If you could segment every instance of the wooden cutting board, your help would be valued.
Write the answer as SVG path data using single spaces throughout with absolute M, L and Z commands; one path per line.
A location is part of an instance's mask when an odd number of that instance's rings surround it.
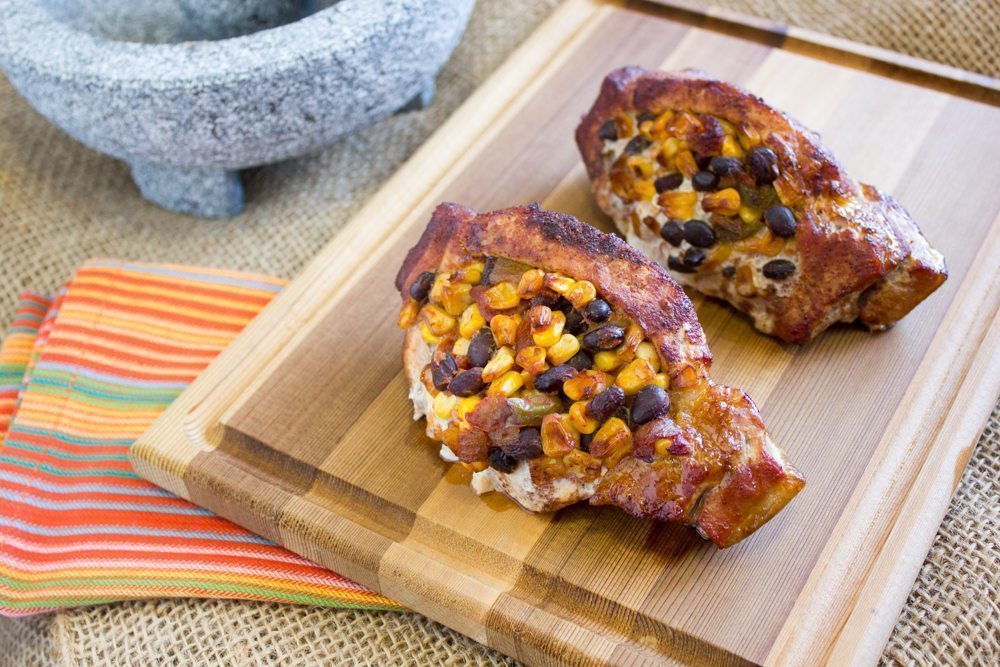
M 721 664 L 873 661 L 889 634 L 1000 387 L 1000 262 L 1000 112 L 995 81 L 845 43 L 672 7 L 570 0 L 449 120 L 131 450 L 136 469 L 146 478 L 516 658 L 536 664 L 668 661 Z M 877 335 L 843 325 L 805 348 L 787 346 L 752 331 L 746 319 L 721 304 L 693 296 L 715 357 L 714 376 L 753 395 L 775 439 L 809 480 L 806 488 L 776 519 L 736 547 L 721 552 L 683 527 L 636 520 L 613 508 L 573 507 L 554 515 L 528 515 L 497 494 L 476 498 L 462 469 L 443 463 L 412 417 L 401 367 L 394 274 L 438 202 L 451 199 L 483 210 L 534 201 L 609 228 L 594 204 L 571 133 L 608 71 L 625 63 L 664 68 L 694 66 L 747 87 L 819 132 L 853 175 L 896 194 L 948 260 L 950 281 L 891 331 Z

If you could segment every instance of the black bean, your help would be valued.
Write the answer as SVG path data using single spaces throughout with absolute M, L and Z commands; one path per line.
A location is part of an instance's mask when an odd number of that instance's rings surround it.
M 489 256 L 484 259 L 484 267 L 481 276 L 480 285 L 490 285 L 489 280 L 496 263 L 496 257 Z
M 684 175 L 678 172 L 656 178 L 653 183 L 655 189 L 657 193 L 662 193 L 668 191 L 674 190 L 679 187 L 683 183 Z
M 696 220 L 690 220 L 684 224 L 683 228 L 685 240 L 694 247 L 705 248 L 710 247 L 715 244 L 717 239 L 715 232 L 711 226 L 704 221 Z
M 734 277 L 736 272 L 736 267 L 733 265 L 727 265 L 722 268 L 722 274 L 725 278 L 730 279 Z
M 547 393 L 552 393 L 560 391 L 564 382 L 577 374 L 577 369 L 567 364 L 563 364 L 554 367 L 538 375 L 535 380 L 535 389 Z
M 555 303 L 551 306 L 551 310 L 555 311 L 557 310 L 561 311 L 568 316 L 568 315 L 574 308 L 573 304 L 563 296 L 559 295 Z
M 449 390 L 453 395 L 461 397 L 466 397 L 474 395 L 478 393 L 484 388 L 485 384 L 482 378 L 482 373 L 483 369 L 480 367 L 476 367 L 463 371 L 454 376 L 449 385 Z
M 594 432 L 589 434 L 581 434 L 580 441 L 580 447 L 579 445 L 581 451 L 589 453 L 590 449 L 590 445 L 594 437 Z
M 684 231 L 682 226 L 676 221 L 668 221 L 660 228 L 660 234 L 662 238 L 672 245 L 676 247 L 680 245 L 684 239 Z
M 797 225 L 794 214 L 788 207 L 778 205 L 769 207 L 765 212 L 763 216 L 768 227 L 777 237 L 788 238 L 795 236 Z
M 651 145 L 651 141 L 647 138 L 641 135 L 637 135 L 631 139 L 625 147 L 624 151 L 626 154 L 633 155 L 641 153 L 647 149 Z
M 587 415 L 600 422 L 603 422 L 618 412 L 625 404 L 625 394 L 623 390 L 616 385 L 612 386 L 599 393 L 587 404 L 586 411 Z
M 666 391 L 657 385 L 650 385 L 640 390 L 636 395 L 632 404 L 631 417 L 634 424 L 642 425 L 669 412 L 670 400 Z
M 711 160 L 711 156 L 707 155 L 703 155 L 698 153 L 694 153 L 695 162 L 700 170 L 707 170 Z
M 517 460 L 535 459 L 543 454 L 542 442 L 540 434 L 540 429 L 536 427 L 523 427 L 519 432 L 517 441 L 508 446 L 505 454 Z
M 509 473 L 513 471 L 517 464 L 517 459 L 508 455 L 499 447 L 492 447 L 488 450 L 487 457 L 490 466 L 502 473 Z
M 584 317 L 590 322 L 597 323 L 606 321 L 612 314 L 612 308 L 605 300 L 598 298 L 589 302 L 584 309 Z
M 431 366 L 432 380 L 435 387 L 440 390 L 446 390 L 453 377 L 457 374 L 458 370 L 457 364 L 455 358 L 449 353 L 446 352 L 442 355 L 437 355 L 432 359 Z
M 779 173 L 776 154 L 771 149 L 764 147 L 758 147 L 751 152 L 747 159 L 748 170 L 758 186 L 771 184 L 778 177 Z
M 642 112 L 637 118 L 637 123 L 640 124 L 646 121 L 652 121 L 657 118 L 656 114 L 646 111 L 648 112 Z
M 693 247 L 686 250 L 683 255 L 683 261 L 686 266 L 692 269 L 702 264 L 706 257 L 706 253 L 702 248 Z
M 412 298 L 418 301 L 422 301 L 427 297 L 435 279 L 435 274 L 432 272 L 422 272 L 416 279 L 410 287 L 409 293 Z
M 621 327 L 614 325 L 604 325 L 585 334 L 582 339 L 584 346 L 591 350 L 610 350 L 620 345 L 624 338 L 625 332 Z
M 564 326 L 565 330 L 574 335 L 582 334 L 588 327 L 583 315 L 577 309 L 570 309 L 566 314 L 566 322 Z
M 566 362 L 566 364 L 580 371 L 589 369 L 593 366 L 594 360 L 591 354 L 585 350 L 581 349 L 572 357 Z
M 545 306 L 557 311 L 556 304 L 560 296 L 553 292 L 543 292 L 530 299 L 529 304 L 529 309 L 538 306 Z
M 670 270 L 681 273 L 694 273 L 694 267 L 690 267 L 685 264 L 683 258 L 679 256 L 672 255 L 668 257 L 667 265 Z
M 705 192 L 706 191 L 714 191 L 718 184 L 718 176 L 711 172 L 707 171 L 698 171 L 692 178 L 692 186 L 695 191 Z
M 614 141 L 618 139 L 617 128 L 615 120 L 612 119 L 605 122 L 600 128 L 598 132 L 598 137 L 603 140 L 608 141 Z
M 735 157 L 723 156 L 715 156 L 709 161 L 708 170 L 715 174 L 721 180 L 725 178 L 732 179 L 742 171 L 743 165 L 741 161 Z
M 763 267 L 763 275 L 767 278 L 775 280 L 783 280 L 789 277 L 795 272 L 796 268 L 795 264 L 789 260 L 779 259 L 768 261 Z
M 471 339 L 467 353 L 470 363 L 474 366 L 484 367 L 490 360 L 496 348 L 494 339 L 491 331 L 487 328 L 482 328 Z

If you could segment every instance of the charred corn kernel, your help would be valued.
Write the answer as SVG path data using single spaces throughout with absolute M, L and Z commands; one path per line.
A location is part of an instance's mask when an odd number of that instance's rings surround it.
M 670 109 L 663 112 L 654 120 L 650 129 L 650 137 L 656 141 L 662 142 L 668 138 L 668 134 L 667 125 L 673 116 L 673 112 Z
M 455 417 L 460 420 L 465 421 L 467 416 L 478 404 L 482 399 L 478 396 L 470 396 L 460 400 L 455 408 Z
M 577 401 L 570 406 L 569 414 L 570 420 L 574 427 L 582 434 L 589 434 L 594 432 L 600 424 L 597 420 L 587 415 L 586 411 L 587 405 L 587 401 Z
M 544 272 L 538 269 L 531 269 L 522 274 L 517 289 L 518 295 L 523 298 L 530 298 L 535 296 L 540 292 L 544 285 Z
M 474 285 L 480 282 L 484 268 L 484 263 L 480 261 L 474 261 L 465 265 L 457 271 L 453 277 L 453 282 L 462 282 Z
M 658 353 L 654 345 L 648 341 L 643 341 L 637 346 L 635 354 L 636 358 L 646 360 L 656 373 L 660 368 L 660 361 Z
M 527 346 L 518 351 L 515 358 L 516 364 L 532 375 L 537 375 L 545 371 L 549 365 L 546 362 L 546 348 L 539 346 Z
M 744 223 L 749 224 L 755 224 L 761 217 L 761 212 L 746 205 L 741 205 L 739 209 L 739 216 Z
M 609 386 L 610 382 L 610 376 L 604 372 L 588 370 L 581 372 L 563 383 L 563 393 L 573 401 L 589 400 Z
M 727 120 L 720 118 L 715 118 L 719 123 L 727 135 L 736 135 L 737 131 L 735 126 Z
M 554 311 L 551 315 L 551 322 L 546 326 L 538 328 L 532 327 L 532 337 L 536 345 L 542 346 L 547 348 L 556 344 L 561 338 L 566 321 L 566 315 L 561 311 Z
M 761 139 L 760 133 L 754 128 L 746 125 L 742 125 L 739 129 L 738 139 L 740 144 L 743 149 L 748 151 L 754 146 L 760 143 Z
M 520 302 L 520 297 L 515 286 L 511 283 L 507 281 L 503 281 L 486 290 L 484 296 L 486 305 L 491 309 L 496 310 L 503 310 L 516 307 Z
M 622 345 L 617 348 L 616 353 L 626 362 L 631 362 L 635 357 L 636 351 L 645 338 L 645 333 L 638 323 L 632 322 L 627 327 Z
M 733 252 L 733 245 L 729 243 L 716 245 L 718 246 L 709 253 L 707 260 L 701 265 L 706 269 L 714 269 L 722 264 Z
M 422 318 L 428 325 L 433 334 L 439 336 L 443 335 L 454 329 L 456 322 L 455 318 L 451 316 L 440 307 L 433 304 L 428 304 L 422 309 L 421 314 Z
M 506 373 L 513 367 L 514 361 L 514 354 L 512 348 L 508 346 L 502 346 L 494 352 L 492 357 L 483 369 L 482 374 L 482 378 L 484 382 L 490 382 L 494 379 Z
M 653 383 L 665 390 L 669 389 L 669 377 L 664 373 L 657 373 L 654 377 Z
M 654 446 L 655 458 L 662 458 L 668 456 L 670 447 L 674 444 L 672 438 L 663 438 L 655 441 Z
M 628 395 L 634 394 L 647 385 L 653 384 L 655 377 L 655 371 L 648 361 L 640 358 L 636 358 L 622 369 L 618 374 L 615 383 L 618 386 Z
M 446 273 L 438 273 L 436 276 L 429 293 L 430 299 L 439 303 L 443 300 L 443 291 L 446 286 L 450 284 L 450 274 Z
M 745 154 L 742 148 L 736 140 L 731 135 L 727 135 L 723 141 L 722 154 L 729 157 L 743 158 Z
M 483 461 L 476 461 L 472 462 L 461 462 L 461 465 L 470 471 L 474 473 L 478 472 L 482 472 L 489 467 L 487 462 Z
M 665 216 L 671 219 L 684 220 L 695 218 L 695 209 L 698 199 L 698 193 L 693 192 L 669 191 L 660 194 L 657 200 L 659 204 L 663 209 Z
M 653 174 L 653 166 L 651 162 L 643 156 L 635 155 L 630 155 L 626 161 L 626 165 L 635 176 L 641 179 L 647 180 L 651 178 Z
M 698 384 L 699 380 L 698 374 L 692 365 L 686 365 L 670 374 L 671 384 L 671 389 L 686 389 L 694 386 Z
M 490 322 L 490 328 L 497 345 L 507 345 L 511 346 L 515 345 L 517 329 L 520 323 L 520 316 L 511 316 L 500 314 L 493 316 Z
M 579 448 L 580 434 L 572 424 L 568 415 L 564 414 L 549 414 L 543 418 L 541 426 L 541 435 L 543 452 L 547 456 L 555 458 L 561 458 L 575 449 Z
M 457 317 L 474 301 L 470 294 L 473 285 L 466 283 L 454 283 L 447 286 L 443 289 L 442 304 L 446 312 L 450 315 Z
M 622 366 L 626 362 L 613 350 L 597 352 L 594 356 L 594 363 L 595 367 L 604 372 L 613 372 Z
M 462 338 L 457 339 L 453 346 L 452 351 L 452 355 L 467 355 L 470 343 L 471 342 L 469 338 L 462 337 Z
M 459 332 L 463 337 L 471 339 L 485 324 L 485 319 L 479 309 L 477 304 L 470 304 L 463 312 L 459 321 Z
M 401 309 L 397 322 L 398 326 L 405 329 L 410 327 L 416 322 L 420 309 L 420 303 L 410 297 Z
M 754 235 L 736 242 L 737 249 L 744 252 L 749 252 L 758 253 L 773 257 L 780 253 L 784 246 L 787 240 L 773 234 L 768 230 L 764 230 Z
M 601 426 L 594 435 L 589 448 L 592 455 L 599 458 L 603 458 L 614 453 L 628 451 L 632 444 L 632 434 L 625 422 L 619 418 L 613 416 Z
M 723 215 L 735 215 L 739 212 L 741 205 L 740 195 L 736 189 L 732 188 L 727 188 L 716 192 L 708 193 L 702 198 L 702 209 L 707 212 Z
M 493 394 L 500 394 L 509 397 L 523 387 L 524 383 L 524 379 L 519 371 L 510 370 L 492 381 L 487 392 Z
M 647 120 L 640 123 L 638 129 L 640 134 L 648 138 L 652 139 L 652 130 L 654 124 L 652 120 Z
M 678 152 L 675 158 L 675 162 L 677 170 L 684 174 L 685 177 L 690 178 L 700 171 L 696 161 L 691 151 L 686 149 Z
M 583 471 L 587 469 L 591 469 L 598 472 L 601 466 L 601 461 L 588 453 L 581 450 L 573 450 L 563 457 L 563 461 L 568 469 L 579 471 Z
M 681 143 L 679 139 L 671 136 L 665 139 L 662 144 L 660 155 L 670 160 L 673 160 L 679 152 L 681 148 Z
M 635 181 L 632 186 L 634 198 L 640 201 L 653 201 L 657 194 L 653 181 L 645 180 L 643 181 Z
M 555 273 L 546 273 L 544 280 L 545 285 L 559 294 L 564 295 L 572 288 L 575 283 L 574 279 Z
M 590 281 L 584 280 L 578 280 L 564 296 L 572 303 L 575 308 L 580 309 L 595 298 L 597 294 L 595 286 Z
M 562 364 L 566 362 L 574 356 L 580 349 L 580 341 L 574 336 L 568 332 L 562 334 L 557 342 L 550 347 L 547 354 L 549 362 L 554 366 Z
M 435 415 L 442 419 L 446 419 L 450 418 L 454 409 L 459 402 L 459 398 L 442 390 L 434 398 L 432 408 Z
M 436 345 L 441 342 L 441 338 L 433 333 L 429 327 L 426 321 L 421 321 L 419 325 L 419 329 L 421 336 L 425 342 L 431 345 Z

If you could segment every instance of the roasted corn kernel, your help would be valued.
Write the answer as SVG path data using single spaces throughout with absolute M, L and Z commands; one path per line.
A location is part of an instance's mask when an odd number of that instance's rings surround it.
M 669 455 L 669 450 L 673 443 L 673 438 L 663 438 L 655 441 L 654 446 L 655 458 L 663 458 Z
M 626 362 L 632 361 L 635 357 L 636 351 L 641 343 L 645 338 L 645 333 L 638 323 L 631 322 L 626 329 L 623 343 L 616 350 L 619 356 Z
M 742 148 L 736 140 L 731 135 L 727 135 L 723 141 L 722 154 L 729 157 L 743 158 L 745 154 Z
M 613 372 L 622 366 L 626 361 L 614 350 L 598 351 L 594 356 L 594 363 L 595 367 L 604 372 Z
M 760 220 L 762 213 L 759 211 L 744 204 L 740 206 L 738 214 L 741 220 L 748 225 L 754 224 Z
M 547 353 L 545 348 L 540 346 L 527 346 L 518 351 L 515 358 L 517 365 L 532 375 L 537 375 L 545 371 L 548 367 L 546 360 Z
M 448 273 L 438 273 L 435 278 L 429 293 L 430 299 L 439 303 L 442 301 L 445 287 L 450 284 L 449 275 Z
M 576 309 L 581 309 L 594 299 L 595 299 L 597 294 L 595 286 L 590 281 L 584 280 L 578 280 L 565 295 L 566 299 L 570 301 Z
M 479 309 L 477 304 L 470 304 L 463 312 L 459 321 L 459 332 L 463 337 L 471 339 L 485 324 L 485 319 Z
M 462 338 L 457 339 L 453 346 L 452 351 L 452 355 L 467 355 L 470 343 L 470 339 L 462 337 Z
M 546 456 L 560 458 L 579 447 L 580 435 L 566 414 L 549 414 L 543 418 L 541 428 L 542 448 Z
M 481 400 L 480 396 L 469 396 L 460 400 L 455 409 L 455 416 L 458 420 L 465 421 L 468 414 L 473 411 Z
M 685 177 L 690 178 L 700 171 L 696 161 L 691 151 L 686 149 L 678 152 L 675 158 L 675 163 L 677 170 L 681 172 Z
M 670 385 L 669 378 L 665 373 L 657 373 L 654 378 L 654 384 L 665 390 L 668 390 Z
M 608 387 L 610 383 L 610 376 L 603 372 L 591 370 L 587 370 L 579 373 L 564 382 L 563 387 L 563 393 L 571 399 L 575 401 L 588 400 Z
M 648 362 L 655 372 L 658 372 L 660 368 L 660 361 L 658 353 L 654 345 L 648 341 L 643 341 L 638 346 L 636 350 L 635 356 Z
M 663 209 L 666 216 L 672 219 L 687 220 L 695 217 L 695 207 L 697 203 L 698 193 L 694 192 L 668 191 L 659 195 L 658 202 Z
M 570 278 L 557 273 L 547 273 L 544 278 L 545 285 L 559 294 L 564 295 L 572 288 L 576 281 Z
M 741 201 L 739 193 L 735 188 L 726 188 L 716 192 L 707 193 L 703 198 L 701 205 L 703 210 L 707 212 L 723 215 L 735 215 L 739 212 L 741 205 Z
M 488 391 L 491 394 L 500 394 L 509 397 L 523 387 L 524 383 L 524 379 L 520 372 L 511 370 L 493 380 L 490 384 Z
M 419 329 L 421 336 L 425 342 L 431 345 L 436 345 L 441 342 L 441 338 L 433 333 L 430 329 L 426 321 L 421 321 L 419 325 Z
M 574 427 L 582 434 L 589 434 L 594 432 L 599 425 L 597 420 L 587 415 L 587 401 L 577 401 L 572 404 L 569 411 L 570 420 Z
M 594 473 L 599 472 L 601 465 L 601 461 L 595 457 L 584 451 L 575 449 L 563 457 L 563 461 L 567 468 L 571 471 L 582 473 L 589 470 Z
M 558 341 L 551 346 L 548 350 L 548 358 L 550 363 L 555 366 L 566 362 L 579 352 L 581 346 L 578 338 L 567 332 L 561 335 Z
M 522 274 L 518 284 L 517 291 L 519 296 L 523 298 L 530 298 L 536 296 L 544 286 L 545 273 L 538 269 L 531 269 Z
M 459 402 L 459 398 L 442 390 L 434 397 L 432 407 L 434 414 L 441 419 L 447 419 L 451 417 L 453 411 Z
M 448 314 L 456 317 L 462 314 L 465 309 L 471 304 L 473 300 L 470 294 L 472 286 L 468 283 L 453 283 L 443 288 L 443 297 L 441 302 L 445 310 Z
M 637 358 L 628 364 L 619 372 L 615 382 L 628 396 L 637 393 L 640 389 L 654 382 L 656 372 L 647 360 L 639 358 Z
M 661 147 L 660 155 L 670 161 L 673 161 L 679 152 L 681 147 L 681 143 L 679 139 L 671 136 L 664 140 Z
M 434 304 L 428 304 L 422 309 L 421 314 L 422 318 L 428 325 L 431 331 L 434 335 L 441 336 L 453 330 L 456 324 L 455 318 L 451 316 L 440 307 Z
M 552 346 L 560 340 L 566 321 L 566 315 L 561 311 L 555 311 L 551 313 L 551 320 L 547 325 L 539 327 L 532 326 L 532 337 L 536 345 L 542 346 L 547 348 Z
M 520 315 L 511 316 L 500 314 L 494 316 L 490 322 L 490 328 L 497 345 L 501 346 L 506 345 L 512 346 L 515 344 L 517 331 L 520 321 Z
M 490 360 L 483 369 L 482 378 L 484 382 L 490 382 L 496 378 L 506 373 L 513 367 L 514 361 L 514 354 L 512 348 L 508 346 L 502 346 L 496 350 Z
M 686 365 L 670 374 L 671 383 L 671 389 L 685 389 L 695 386 L 699 381 L 699 377 L 697 372 L 692 365 Z
M 503 281 L 487 289 L 484 295 L 485 303 L 490 309 L 497 310 L 503 310 L 516 307 L 520 302 L 520 297 L 515 286 L 511 283 L 507 281 Z
M 397 322 L 398 326 L 405 329 L 410 327 L 416 322 L 421 306 L 419 302 L 409 297 L 401 309 Z
M 484 268 L 484 263 L 481 261 L 474 261 L 465 265 L 457 271 L 453 277 L 453 282 L 462 282 L 474 285 L 480 282 Z
M 632 442 L 632 433 L 624 421 L 616 417 L 612 417 L 606 421 L 594 435 L 589 447 L 590 453 L 595 457 L 603 458 L 617 452 L 624 452 L 631 448 Z

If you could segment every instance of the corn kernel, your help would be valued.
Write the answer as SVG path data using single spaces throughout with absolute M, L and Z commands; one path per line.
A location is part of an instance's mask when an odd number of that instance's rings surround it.
M 738 191 L 733 188 L 727 188 L 716 192 L 708 193 L 702 198 L 702 209 L 707 212 L 716 213 L 722 215 L 734 215 L 739 212 L 741 205 L 741 200 Z
M 465 421 L 468 414 L 473 411 L 481 400 L 480 396 L 472 396 L 461 399 L 458 403 L 455 409 L 455 417 L 459 420 Z
M 419 329 L 421 336 L 425 342 L 431 345 L 436 345 L 441 342 L 441 338 L 432 333 L 426 321 L 421 321 L 419 325 Z
M 490 328 L 496 341 L 496 344 L 501 346 L 506 345 L 512 346 L 515 345 L 517 329 L 520 323 L 520 315 L 511 316 L 499 314 L 494 316 L 490 322 Z
M 669 390 L 669 380 L 668 376 L 664 373 L 657 373 L 654 378 L 654 384 L 665 390 Z
M 546 349 L 540 346 L 527 346 L 518 351 L 515 359 L 517 364 L 531 375 L 537 375 L 545 371 L 549 365 L 546 362 Z
M 511 283 L 507 281 L 503 281 L 485 291 L 484 297 L 486 305 L 491 309 L 496 310 L 503 310 L 516 307 L 520 302 L 520 297 L 515 286 Z
M 538 269 L 531 269 L 522 274 L 518 284 L 517 291 L 518 295 L 523 298 L 530 298 L 535 296 L 540 292 L 544 285 L 545 273 Z
M 635 357 L 636 351 L 641 343 L 645 338 L 645 333 L 638 323 L 632 322 L 627 326 L 623 343 L 617 348 L 616 353 L 626 362 L 631 362 Z
M 586 304 L 595 299 L 597 294 L 595 286 L 590 281 L 584 280 L 578 280 L 573 286 L 565 295 L 568 300 L 578 309 L 583 308 Z
M 442 390 L 434 398 L 432 408 L 435 415 L 442 419 L 447 419 L 451 417 L 452 412 L 458 403 L 459 398 Z
M 459 321 L 459 332 L 463 337 L 471 339 L 485 324 L 485 320 L 479 309 L 477 304 L 470 304 L 463 312 Z
M 564 295 L 573 287 L 576 281 L 571 278 L 555 273 L 547 273 L 544 278 L 545 285 L 559 294 Z
M 552 365 L 559 365 L 566 362 L 579 352 L 580 348 L 580 340 L 575 336 L 567 332 L 562 334 L 558 341 L 551 346 L 548 350 L 548 359 Z
M 673 443 L 673 438 L 663 438 L 655 441 L 654 446 L 654 450 L 656 458 L 663 458 L 669 455 L 669 450 Z
M 675 161 L 677 170 L 684 174 L 686 178 L 691 178 L 700 170 L 694 157 L 691 151 L 686 149 L 678 152 Z
M 480 261 L 474 261 L 465 265 L 456 272 L 453 278 L 453 282 L 462 282 L 474 285 L 480 282 L 485 265 Z
M 636 393 L 641 389 L 646 386 L 653 383 L 655 378 L 655 371 L 648 361 L 644 359 L 638 358 L 628 364 L 619 372 L 615 382 L 628 396 Z
M 508 346 L 502 346 L 494 352 L 493 356 L 487 363 L 482 372 L 482 378 L 484 382 L 490 382 L 494 379 L 506 373 L 513 367 L 514 361 L 514 354 L 512 348 Z
M 737 130 L 735 126 L 728 121 L 722 118 L 717 118 L 717 120 L 727 135 L 735 135 Z
M 462 314 L 465 309 L 473 302 L 470 292 L 473 286 L 467 283 L 452 283 L 444 288 L 441 302 L 445 310 L 448 314 L 456 317 Z
M 744 204 L 740 206 L 739 212 L 739 216 L 743 222 L 749 225 L 755 224 L 761 217 L 761 212 Z
M 761 142 L 761 135 L 755 128 L 745 125 L 740 125 L 738 138 L 741 146 L 747 151 Z
M 468 353 L 469 346 L 471 342 L 469 338 L 461 338 L 457 339 L 453 346 L 452 351 L 452 355 L 467 355 Z
M 573 450 L 563 457 L 563 461 L 568 469 L 580 473 L 584 473 L 589 470 L 595 473 L 599 471 L 602 465 L 600 460 L 586 452 L 579 450 Z
M 727 135 L 723 141 L 722 154 L 729 157 L 743 158 L 745 154 L 738 142 L 731 136 Z
M 430 291 L 429 296 L 431 300 L 440 303 L 443 298 L 443 291 L 446 286 L 450 284 L 449 275 L 448 273 L 438 273 L 435 278 Z
M 652 126 L 650 129 L 650 136 L 656 141 L 665 141 L 668 137 L 668 132 L 666 126 L 673 116 L 673 112 L 670 110 L 666 110 L 659 115 L 653 122 Z
M 536 345 L 542 346 L 547 348 L 550 347 L 560 340 L 566 321 L 566 315 L 561 311 L 554 311 L 551 315 L 551 321 L 548 325 L 537 329 L 532 326 L 532 337 Z
M 610 383 L 610 376 L 603 372 L 588 370 L 579 373 L 563 383 L 563 393 L 571 399 L 575 401 L 588 400 L 607 388 Z
M 653 201 L 657 193 L 654 185 L 652 181 L 644 180 L 646 181 L 635 181 L 632 185 L 633 198 L 640 201 Z
M 510 370 L 492 381 L 487 392 L 493 394 L 501 394 L 508 397 L 512 395 L 524 386 L 524 379 L 519 371 Z
M 460 430 L 458 424 L 453 423 L 441 433 L 441 438 L 444 443 L 453 453 L 457 453 L 458 447 L 457 447 Z
M 609 372 L 613 372 L 624 364 L 625 360 L 613 350 L 597 352 L 594 356 L 594 363 L 595 367 L 602 371 Z
M 681 143 L 679 139 L 671 136 L 665 139 L 662 145 L 660 154 L 669 160 L 673 160 L 681 149 Z
M 489 467 L 487 462 L 483 461 L 476 461 L 472 462 L 461 462 L 461 465 L 470 471 L 474 473 L 478 472 L 482 472 Z
M 690 388 L 698 384 L 700 380 L 697 372 L 692 365 L 686 365 L 671 374 L 671 388 L 676 390 Z
M 597 420 L 587 415 L 586 411 L 587 405 L 587 401 L 577 401 L 571 405 L 569 412 L 570 421 L 577 430 L 583 434 L 589 434 L 594 432 L 600 424 Z
M 443 335 L 454 329 L 456 322 L 455 318 L 446 313 L 443 309 L 436 305 L 432 304 L 428 304 L 422 309 L 421 314 L 423 319 L 428 325 L 433 334 L 439 336 Z
M 644 341 L 636 348 L 635 356 L 648 362 L 655 372 L 658 372 L 660 368 L 660 361 L 658 353 L 654 345 L 648 341 Z
M 632 434 L 625 422 L 615 416 L 606 421 L 594 435 L 589 448 L 591 454 L 596 457 L 603 458 L 614 453 L 628 451 L 632 444 Z
M 541 434 L 543 451 L 546 456 L 557 458 L 564 456 L 579 447 L 580 435 L 566 414 L 549 414 L 543 418 L 541 426 Z
M 416 321 L 421 307 L 419 302 L 409 297 L 401 309 L 397 322 L 399 327 L 405 329 L 413 325 Z
M 698 193 L 692 192 L 668 191 L 659 195 L 657 201 L 664 213 L 668 218 L 681 220 L 688 220 L 695 217 L 695 209 L 698 199 Z
M 651 178 L 653 174 L 653 167 L 649 160 L 644 157 L 637 155 L 631 155 L 626 160 L 626 164 L 635 177 L 646 180 Z
M 631 137 L 635 132 L 635 121 L 630 115 L 624 114 L 620 114 L 615 118 L 616 124 L 617 134 L 619 138 Z

